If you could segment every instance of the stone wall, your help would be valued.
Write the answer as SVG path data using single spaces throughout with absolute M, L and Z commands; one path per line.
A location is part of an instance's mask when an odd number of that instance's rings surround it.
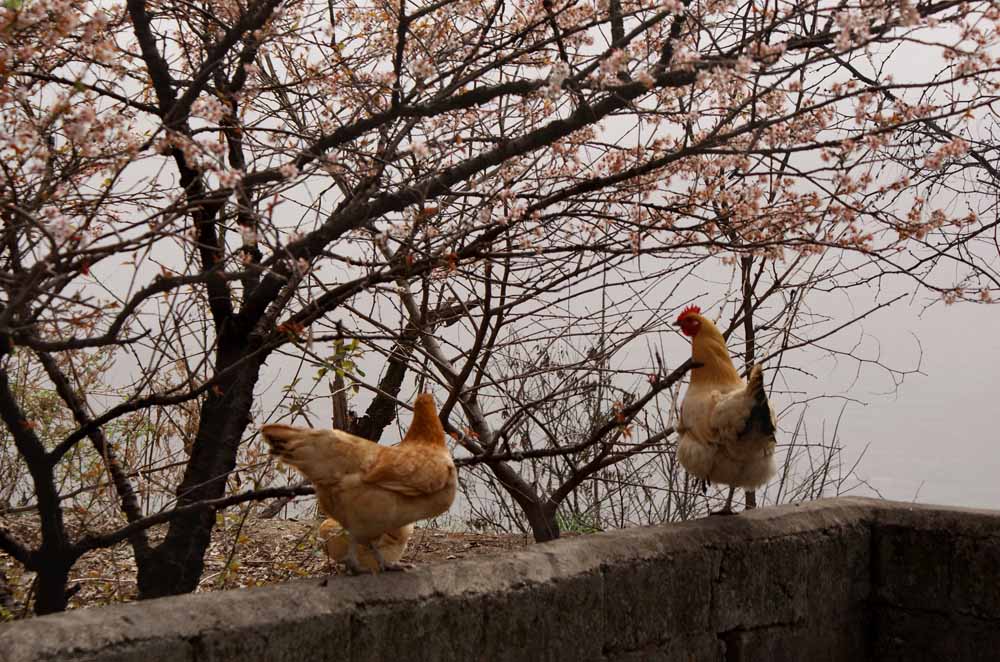
M 870 613 L 877 636 L 873 648 L 873 659 L 892 661 L 1000 660 L 1000 513 L 912 507 L 893 505 L 878 509 L 872 540 L 873 574 Z
M 490 660 L 717 661 L 1000 660 L 1000 513 L 967 511 L 849 498 L 772 508 L 732 517 L 605 533 L 542 544 L 503 557 L 447 563 L 376 577 L 336 577 L 325 587 L 315 578 L 281 586 L 176 597 L 135 604 L 81 610 L 0 626 L 0 661 L 56 660 L 227 661 L 343 660 L 404 662 L 410 660 Z

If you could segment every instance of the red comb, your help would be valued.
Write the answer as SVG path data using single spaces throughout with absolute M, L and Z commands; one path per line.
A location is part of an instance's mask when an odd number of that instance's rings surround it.
M 695 305 L 690 305 L 682 310 L 681 314 L 678 316 L 677 321 L 679 321 L 687 316 L 691 314 L 700 314 L 701 310 L 699 306 Z

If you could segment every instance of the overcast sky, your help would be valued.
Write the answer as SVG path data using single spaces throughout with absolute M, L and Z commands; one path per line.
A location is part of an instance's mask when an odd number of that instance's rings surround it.
M 812 368 L 819 383 L 813 382 L 809 389 L 868 403 L 848 405 L 840 422 L 839 439 L 846 449 L 846 464 L 865 453 L 856 473 L 887 498 L 945 504 L 1000 508 L 1000 435 L 993 420 L 1000 405 L 989 380 L 1000 365 L 1000 335 L 995 321 L 1000 311 L 993 306 L 963 304 L 947 307 L 940 303 L 925 311 L 926 297 L 920 295 L 909 306 L 905 301 L 868 317 L 861 325 L 844 332 L 837 342 L 849 346 L 864 332 L 865 351 L 875 352 L 890 365 L 901 368 L 914 367 L 922 347 L 922 374 L 909 375 L 896 392 L 886 395 L 893 385 L 876 369 L 865 370 L 855 382 L 856 365 L 847 360 L 836 364 L 819 358 Z M 833 427 L 844 401 L 833 398 L 810 406 L 808 418 L 812 428 Z M 667 363 L 675 365 L 687 356 L 686 340 L 671 330 L 664 330 L 663 341 Z M 907 61 L 915 74 L 940 65 L 925 51 L 910 47 Z M 841 317 L 853 317 L 852 303 L 863 308 L 863 302 L 832 301 Z M 374 381 L 385 361 L 375 357 L 361 363 Z M 708 297 L 725 296 L 725 282 L 709 286 Z M 808 352 L 796 352 L 793 359 L 804 364 L 813 361 Z M 777 393 L 774 405 L 779 409 L 788 403 Z M 907 79 L 906 71 L 892 71 L 898 80 Z M 643 351 L 632 358 L 648 362 L 648 355 Z M 360 397 L 355 406 L 362 410 L 368 399 Z M 785 431 L 794 423 L 782 421 Z M 385 441 L 391 442 L 393 433 L 387 432 Z M 699 283 L 700 291 L 706 292 L 706 283 Z M 109 274 L 112 281 L 125 275 Z
M 1000 508 L 1000 434 L 996 420 L 1000 412 L 995 376 L 1000 365 L 1000 338 L 997 321 L 1000 311 L 994 306 L 964 304 L 951 306 L 938 305 L 922 313 L 918 306 L 896 306 L 866 321 L 866 330 L 879 337 L 886 355 L 912 356 L 913 340 L 907 332 L 917 335 L 924 349 L 922 375 L 909 375 L 896 396 L 876 396 L 879 385 L 864 381 L 857 385 L 858 395 L 868 393 L 869 406 L 850 406 L 841 427 L 841 438 L 849 452 L 856 454 L 869 447 L 858 471 L 886 498 L 975 507 Z

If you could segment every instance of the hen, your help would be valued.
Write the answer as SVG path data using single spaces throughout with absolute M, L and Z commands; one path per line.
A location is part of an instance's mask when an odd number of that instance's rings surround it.
M 765 392 L 761 364 L 754 365 L 746 383 L 741 379 L 734 366 L 722 334 L 710 320 L 702 316 L 698 307 L 692 306 L 683 310 L 675 323 L 692 341 L 692 359 L 695 364 L 681 408 L 677 458 L 688 472 L 708 482 L 727 484 L 730 488 L 725 507 L 716 514 L 732 514 L 732 501 L 735 488 L 754 489 L 766 483 L 775 473 L 774 453 L 776 422 Z
M 328 518 L 320 525 L 319 536 L 331 561 L 336 562 L 344 562 L 347 556 L 350 545 L 350 534 L 334 519 Z M 398 563 L 404 554 L 409 540 L 412 535 L 414 528 L 413 524 L 409 524 L 400 528 L 387 531 L 372 543 L 380 552 L 384 560 L 388 564 Z M 376 558 L 364 548 L 359 548 L 358 553 L 358 560 L 366 569 L 374 573 L 378 571 L 379 567 Z
M 432 396 L 424 392 L 415 399 L 413 420 L 401 443 L 395 446 L 384 446 L 339 430 L 314 429 L 280 425 L 264 425 L 261 431 L 273 454 L 298 470 L 315 486 L 320 508 L 324 514 L 337 520 L 348 534 L 348 547 L 344 562 L 351 571 L 358 573 L 364 569 L 358 559 L 358 544 L 368 547 L 381 570 L 398 570 L 403 567 L 397 562 L 387 562 L 375 542 L 385 533 L 395 531 L 416 521 L 440 515 L 449 509 L 454 500 L 457 483 L 456 467 L 445 443 L 445 436 Z

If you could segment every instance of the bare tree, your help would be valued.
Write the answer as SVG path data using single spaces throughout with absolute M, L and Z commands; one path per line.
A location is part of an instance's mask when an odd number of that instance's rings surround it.
M 941 292 L 995 290 L 997 281 L 969 246 L 986 239 L 993 222 L 923 203 L 904 150 L 920 143 L 927 151 L 920 168 L 947 168 L 966 157 L 965 122 L 992 103 L 996 11 L 989 2 L 869 3 L 667 2 L 374 3 L 259 0 L 246 3 L 130 0 L 115 11 L 79 0 L 9 1 L 1 11 L 0 177 L 0 396 L 5 466 L 24 479 L 4 489 L 40 516 L 39 540 L 27 542 L 0 527 L 0 549 L 37 574 L 36 612 L 65 609 L 69 572 L 79 557 L 126 540 L 135 552 L 140 598 L 192 591 L 198 584 L 218 508 L 309 492 L 307 486 L 267 487 L 277 474 L 247 430 L 253 418 L 283 415 L 310 424 L 329 401 L 330 370 L 372 400 L 356 420 L 340 401 L 337 415 L 360 433 L 379 438 L 416 385 L 443 393 L 442 418 L 466 452 L 462 464 L 482 466 L 520 508 L 537 540 L 558 536 L 557 508 L 618 464 L 670 448 L 669 409 L 686 357 L 614 364 L 659 340 L 671 313 L 726 263 L 740 264 L 739 307 L 719 303 L 742 331 L 745 359 L 772 359 L 821 342 L 849 324 L 818 324 L 803 334 L 781 306 L 802 306 L 802 292 L 865 287 L 902 274 Z M 110 517 L 99 531 L 69 532 L 66 509 L 83 499 L 100 502 Z M 898 83 L 884 75 L 912 48 L 940 56 L 937 66 Z M 559 473 L 532 477 L 527 461 L 548 456 L 564 463 Z M 969 275 L 957 284 L 933 266 L 959 259 Z M 385 365 L 369 379 L 361 365 Z M 162 540 L 148 533 L 163 523 Z

